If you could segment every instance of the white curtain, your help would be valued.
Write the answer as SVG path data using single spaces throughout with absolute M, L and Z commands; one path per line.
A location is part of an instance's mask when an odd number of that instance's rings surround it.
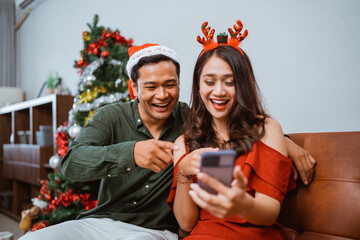
M 15 4 L 13 0 L 0 0 L 0 86 L 16 87 L 15 64 L 15 35 L 14 31 L 15 11 Z

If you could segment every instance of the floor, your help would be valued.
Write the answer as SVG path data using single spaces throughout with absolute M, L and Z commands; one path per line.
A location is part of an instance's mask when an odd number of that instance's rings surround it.
M 10 232 L 14 234 L 14 240 L 16 240 L 22 236 L 23 235 L 23 231 L 19 228 L 19 222 L 15 221 L 14 219 L 10 218 L 5 215 L 1 213 L 0 214 L 0 232 Z

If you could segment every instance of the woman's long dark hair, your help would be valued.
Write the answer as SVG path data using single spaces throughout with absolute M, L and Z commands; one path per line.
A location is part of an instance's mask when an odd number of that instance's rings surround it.
M 184 125 L 185 140 L 190 152 L 199 148 L 208 147 L 230 148 L 235 150 L 239 156 L 251 150 L 253 143 L 261 138 L 265 133 L 264 126 L 267 115 L 262 106 L 259 88 L 256 82 L 250 61 L 245 52 L 244 55 L 238 50 L 229 46 L 219 46 L 212 50 L 208 50 L 199 57 L 195 65 L 193 76 L 193 80 L 191 102 L 191 107 Z M 233 73 L 236 92 L 236 101 L 229 114 L 228 125 L 229 140 L 225 142 L 219 140 L 215 131 L 212 125 L 212 117 L 206 108 L 200 96 L 199 82 L 201 73 L 205 65 L 212 56 L 216 56 L 222 59 L 228 63 Z

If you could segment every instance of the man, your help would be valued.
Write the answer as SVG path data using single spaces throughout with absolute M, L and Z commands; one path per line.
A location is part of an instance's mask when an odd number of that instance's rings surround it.
M 173 143 L 180 134 L 183 122 L 188 108 L 187 104 L 178 102 L 179 94 L 179 78 L 180 68 L 177 54 L 172 50 L 166 47 L 153 44 L 146 44 L 141 46 L 130 48 L 129 53 L 130 58 L 127 66 L 136 98 L 133 102 L 111 104 L 98 109 L 92 118 L 73 142 L 61 163 L 61 169 L 65 176 L 78 181 L 89 181 L 101 178 L 97 207 L 80 215 L 77 220 L 62 223 L 26 235 L 21 239 L 177 239 L 178 225 L 170 209 L 166 203 L 173 177 L 172 172 L 172 151 L 177 151 L 177 146 Z

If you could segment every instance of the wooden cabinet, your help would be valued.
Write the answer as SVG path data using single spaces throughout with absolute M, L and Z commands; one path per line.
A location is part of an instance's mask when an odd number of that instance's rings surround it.
M 48 163 L 50 157 L 56 152 L 55 135 L 57 127 L 67 121 L 68 117 L 68 113 L 72 106 L 73 100 L 73 96 L 52 95 L 48 95 L 43 97 L 11 105 L 0 108 L 0 171 L 0 191 L 9 190 L 13 190 L 13 196 L 12 209 L 8 210 L 0 207 L 0 210 L 6 214 L 16 219 L 20 219 L 20 215 L 23 205 L 30 202 L 31 197 L 35 197 L 39 194 L 40 180 L 47 179 L 47 174 L 52 171 Z M 37 144 L 36 137 L 36 131 L 38 131 L 41 125 L 52 126 L 53 145 L 47 146 L 41 146 Z M 19 135 L 20 132 L 26 133 L 26 135 Z M 24 145 L 24 137 L 28 138 Z

